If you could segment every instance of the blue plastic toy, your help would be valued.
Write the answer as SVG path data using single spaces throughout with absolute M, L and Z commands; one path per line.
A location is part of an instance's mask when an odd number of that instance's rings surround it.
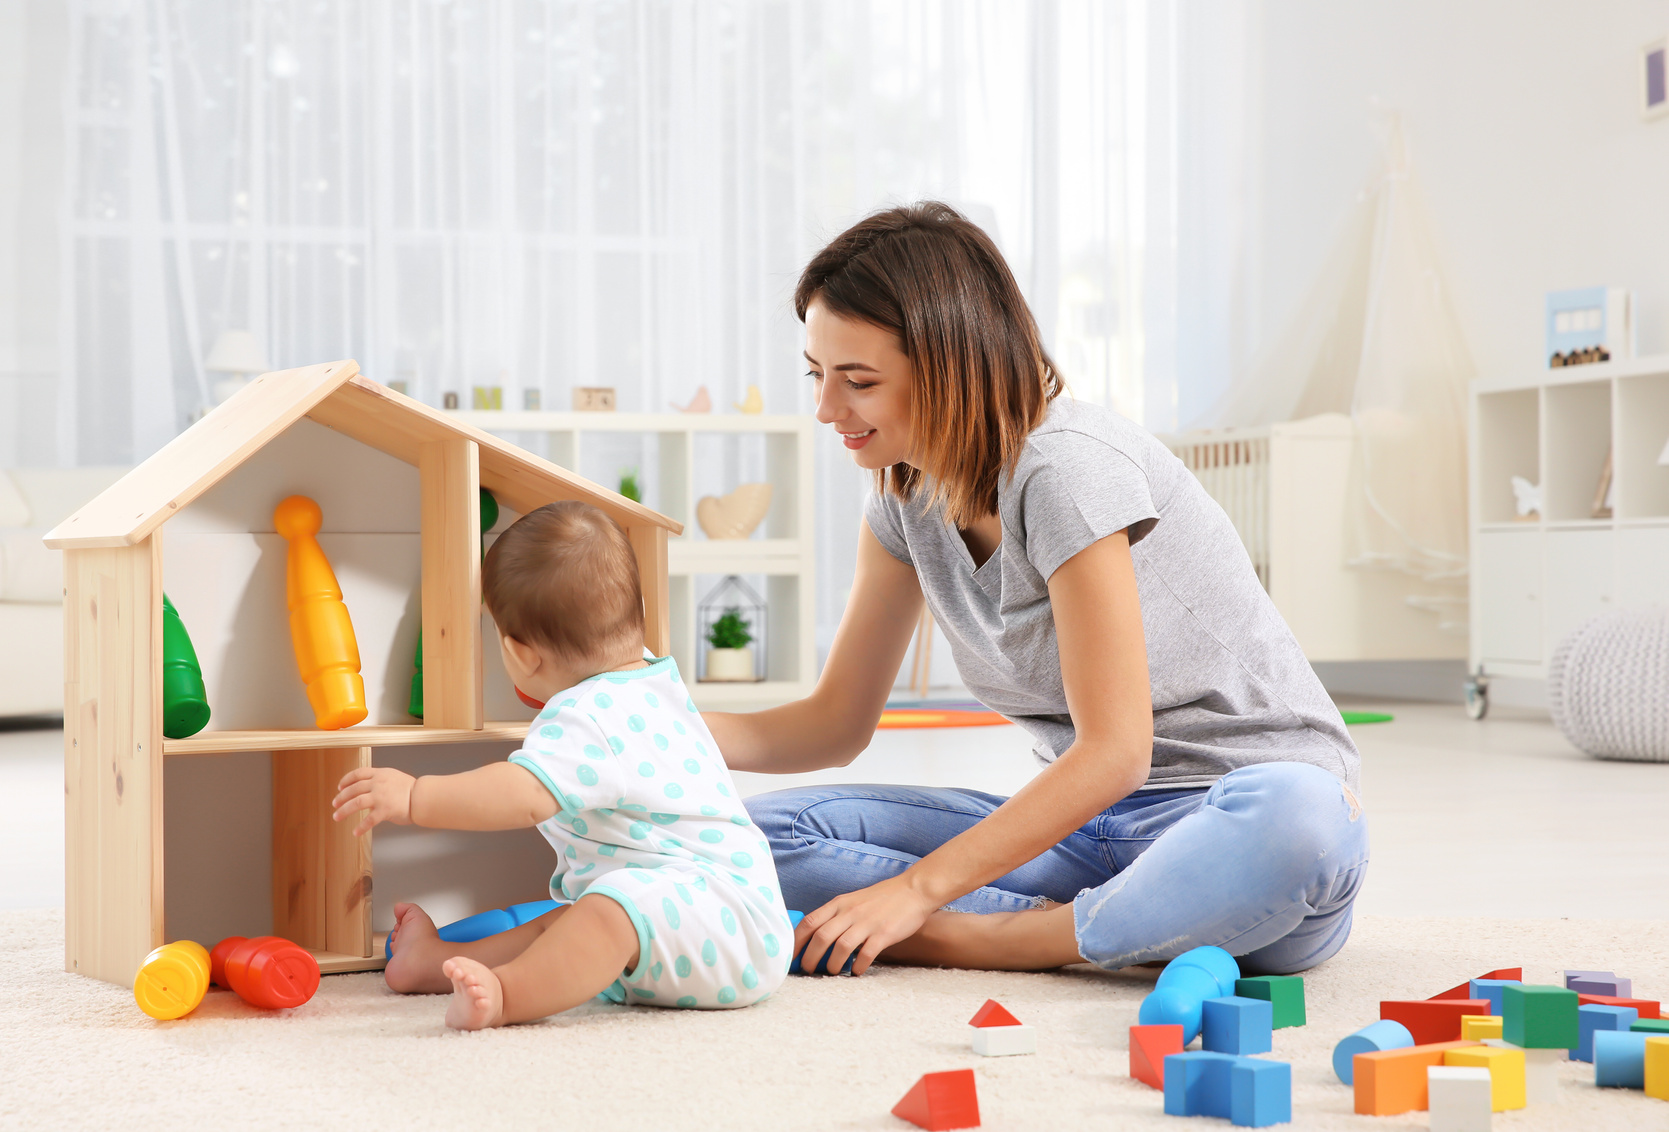
M 789 973 L 800 975 L 814 974 L 825 975 L 830 973 L 823 967 L 828 957 L 827 951 L 820 962 L 809 972 L 802 967 L 803 949 L 791 959 Z M 791 910 L 788 914 L 791 928 L 797 928 L 805 913 Z M 841 974 L 851 974 L 858 953 L 854 952 L 846 961 L 842 969 Z
M 1191 1043 L 1201 1030 L 1203 1004 L 1208 999 L 1233 996 L 1240 970 L 1234 958 L 1221 948 L 1208 946 L 1191 949 L 1170 962 L 1161 973 L 1152 992 L 1144 998 L 1139 1010 L 1138 1022 L 1144 1025 L 1181 1024 L 1184 1029 L 1184 1045 Z
M 1612 1031 L 1627 1032 L 1638 1017 L 1637 1008 L 1591 1004 L 1580 1006 L 1578 1011 L 1580 1040 L 1578 1047 L 1569 1053 L 1573 1061 L 1594 1062 L 1594 1035 L 1600 1031 Z
M 469 916 L 439 928 L 437 933 L 441 939 L 448 942 L 471 942 L 508 931 L 549 912 L 559 906 L 557 901 L 545 900 L 514 904 L 505 909 L 495 909 Z M 385 958 L 392 959 L 392 932 L 385 941 Z
M 1645 1089 L 1644 1071 L 1645 1044 L 1648 1034 L 1644 1032 L 1620 1032 L 1597 1030 L 1592 1035 L 1592 1051 L 1596 1087 L 1619 1087 Z
M 1202 1011 L 1202 1044 L 1204 1050 L 1241 1056 L 1272 1052 L 1273 1007 L 1270 1001 L 1237 996 L 1228 996 L 1204 1000 Z
M 1206 1051 L 1171 1054 L 1164 1059 L 1164 1112 L 1176 1116 L 1212 1116 L 1229 1119 L 1236 1126 L 1261 1127 L 1291 1121 L 1291 1066 L 1287 1063 Z
M 1401 1023 L 1390 1020 L 1381 1020 L 1352 1033 L 1338 1043 L 1333 1053 L 1333 1068 L 1340 1081 L 1346 1085 L 1353 1085 L 1353 1058 L 1358 1054 L 1377 1051 L 1411 1047 L 1415 1044 L 1411 1032 Z
M 1474 979 L 1469 982 L 1468 996 L 1472 999 L 1487 999 L 1491 1004 L 1490 1014 L 1498 1016 L 1502 1014 L 1503 996 L 1503 987 L 1510 985 L 1522 985 L 1522 980 Z

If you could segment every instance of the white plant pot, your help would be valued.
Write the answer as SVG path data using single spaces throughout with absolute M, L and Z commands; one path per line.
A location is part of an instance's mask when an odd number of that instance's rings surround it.
M 704 682 L 751 682 L 756 679 L 753 655 L 750 648 L 709 648 L 706 659 Z

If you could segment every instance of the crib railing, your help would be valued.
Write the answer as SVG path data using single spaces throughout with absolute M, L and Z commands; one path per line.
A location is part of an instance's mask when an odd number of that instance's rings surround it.
M 1269 491 L 1270 429 L 1254 428 L 1196 431 L 1161 438 L 1200 481 L 1210 496 L 1224 509 L 1244 544 L 1263 588 L 1269 588 Z

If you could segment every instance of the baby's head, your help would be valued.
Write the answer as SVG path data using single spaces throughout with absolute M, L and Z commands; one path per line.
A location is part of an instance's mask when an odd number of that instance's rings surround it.
M 644 617 L 637 561 L 625 532 L 603 511 L 583 502 L 565 501 L 545 505 L 523 516 L 499 536 L 485 557 L 482 575 L 483 599 L 502 636 L 537 655 L 554 673 L 581 679 L 635 660 L 642 652 Z M 527 669 L 531 660 L 506 643 L 506 664 L 514 660 Z M 547 694 L 569 685 L 558 682 Z

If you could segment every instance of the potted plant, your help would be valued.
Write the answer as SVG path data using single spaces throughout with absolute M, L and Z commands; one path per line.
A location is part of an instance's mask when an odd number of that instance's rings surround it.
M 749 622 L 742 617 L 738 607 L 728 607 L 712 624 L 707 634 L 707 641 L 710 647 L 707 653 L 704 681 L 755 681 L 755 669 L 752 651 L 748 646 L 753 641 Z

